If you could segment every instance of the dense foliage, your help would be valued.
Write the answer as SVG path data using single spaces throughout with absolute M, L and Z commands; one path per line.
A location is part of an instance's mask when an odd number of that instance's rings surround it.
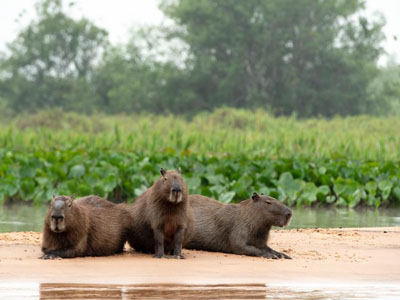
M 364 0 L 334 0 L 326 1 L 304 0 L 264 0 L 232 1 L 196 0 L 160 1 L 160 8 L 171 21 L 168 26 L 135 28 L 126 44 L 110 45 L 106 31 L 85 18 L 75 19 L 69 16 L 62 0 L 37 0 L 37 19 L 21 30 L 17 38 L 8 45 L 7 52 L 0 56 L 0 108 L 9 112 L 35 111 L 44 107 L 61 107 L 66 110 L 79 112 L 130 113 L 147 112 L 192 115 L 200 111 L 210 111 L 217 107 L 226 106 L 267 109 L 277 115 L 290 115 L 294 113 L 301 117 L 318 116 L 351 115 L 363 113 L 391 114 L 394 101 L 398 108 L 400 90 L 395 88 L 395 81 L 380 75 L 376 63 L 381 53 L 382 28 L 384 20 L 363 18 Z
M 293 0 L 265 1 L 254 0 L 244 1 L 227 0 L 223 1 L 205 0 L 163 0 L 162 10 L 177 23 L 178 28 L 173 32 L 190 46 L 191 56 L 189 60 L 191 71 L 187 79 L 188 85 L 202 88 L 194 88 L 196 96 L 205 108 L 209 109 L 222 104 L 238 107 L 262 107 L 272 109 L 278 113 L 289 114 L 295 111 L 302 116 L 346 114 L 356 114 L 368 111 L 366 105 L 368 83 L 373 79 L 376 69 L 375 63 L 380 54 L 381 24 L 372 22 L 362 17 L 354 18 L 355 14 L 363 9 L 364 3 L 358 0 L 338 1 Z
M 274 118 L 262 111 L 252 111 L 223 109 L 210 114 L 197 115 L 192 121 L 170 116 L 147 116 L 87 117 L 70 113 L 65 115 L 60 111 L 49 111 L 36 115 L 24 116 L 0 126 L 0 201 L 33 201 L 37 203 L 47 202 L 53 194 L 69 194 L 84 195 L 95 193 L 115 201 L 130 201 L 150 186 L 158 175 L 159 168 L 181 168 L 191 192 L 211 196 L 225 202 L 242 200 L 249 197 L 254 190 L 274 196 L 291 205 L 383 206 L 400 203 L 400 139 L 398 135 L 400 120 L 363 117 L 337 118 L 329 121 L 313 119 L 299 121 L 293 118 Z

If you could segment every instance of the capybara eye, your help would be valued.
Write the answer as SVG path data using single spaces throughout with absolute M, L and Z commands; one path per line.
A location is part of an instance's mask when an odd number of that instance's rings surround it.
M 272 202 L 268 200 L 266 200 L 264 201 L 268 204 L 272 204 Z

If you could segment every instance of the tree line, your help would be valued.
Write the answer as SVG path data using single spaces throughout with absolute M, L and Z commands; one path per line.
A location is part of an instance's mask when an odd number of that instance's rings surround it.
M 277 115 L 296 114 L 300 117 L 366 114 L 387 114 L 400 111 L 400 70 L 396 62 L 385 68 L 378 68 L 377 61 L 382 53 L 381 42 L 384 38 L 383 31 L 384 19 L 369 20 L 361 15 L 366 3 L 361 0 L 334 0 L 326 1 L 304 0 L 250 0 L 246 1 L 224 0 L 162 0 L 159 5 L 163 13 L 173 21 L 169 26 L 144 27 L 133 30 L 127 42 L 121 45 L 111 45 L 107 31 L 86 18 L 74 19 L 66 13 L 64 0 L 40 0 L 36 3 L 37 17 L 21 30 L 15 40 L 7 45 L 7 51 L 0 56 L 0 108 L 11 113 L 33 112 L 42 108 L 60 107 L 68 111 L 116 113 L 135 113 L 139 112 L 193 114 L 199 111 L 209 111 L 222 106 L 253 109 L 263 108 Z

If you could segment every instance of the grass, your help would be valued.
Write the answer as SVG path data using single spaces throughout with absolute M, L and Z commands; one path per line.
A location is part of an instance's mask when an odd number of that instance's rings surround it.
M 151 154 L 160 152 L 174 154 L 188 153 L 214 156 L 237 155 L 244 155 L 248 157 L 263 156 L 270 159 L 295 157 L 312 158 L 343 158 L 363 160 L 400 160 L 400 118 L 376 118 L 365 116 L 342 118 L 335 118 L 331 120 L 317 119 L 297 120 L 292 117 L 275 118 L 261 110 L 255 111 L 220 109 L 212 113 L 199 114 L 189 121 L 183 118 L 170 115 L 164 116 L 147 115 L 133 116 L 112 116 L 96 115 L 88 117 L 72 113 L 64 114 L 60 111 L 44 111 L 37 115 L 21 116 L 5 124 L 0 124 L 0 147 L 25 151 L 31 151 L 57 148 L 62 149 L 103 149 L 119 151 L 132 151 Z

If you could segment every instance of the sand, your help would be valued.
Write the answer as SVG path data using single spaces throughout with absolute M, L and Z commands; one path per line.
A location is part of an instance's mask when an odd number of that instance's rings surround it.
M 275 260 L 237 255 L 199 251 L 184 250 L 185 260 L 167 259 L 155 259 L 149 255 L 139 254 L 128 248 L 124 254 L 105 257 L 92 257 L 56 260 L 39 260 L 40 254 L 41 232 L 0 233 L 0 281 L 7 282 L 70 283 L 125 284 L 158 284 L 162 283 L 189 284 L 256 284 L 294 282 L 298 283 L 305 282 L 381 282 L 400 283 L 400 227 L 388 228 L 325 229 L 298 229 L 273 231 L 269 244 L 273 249 L 284 252 L 292 256 L 293 260 Z

